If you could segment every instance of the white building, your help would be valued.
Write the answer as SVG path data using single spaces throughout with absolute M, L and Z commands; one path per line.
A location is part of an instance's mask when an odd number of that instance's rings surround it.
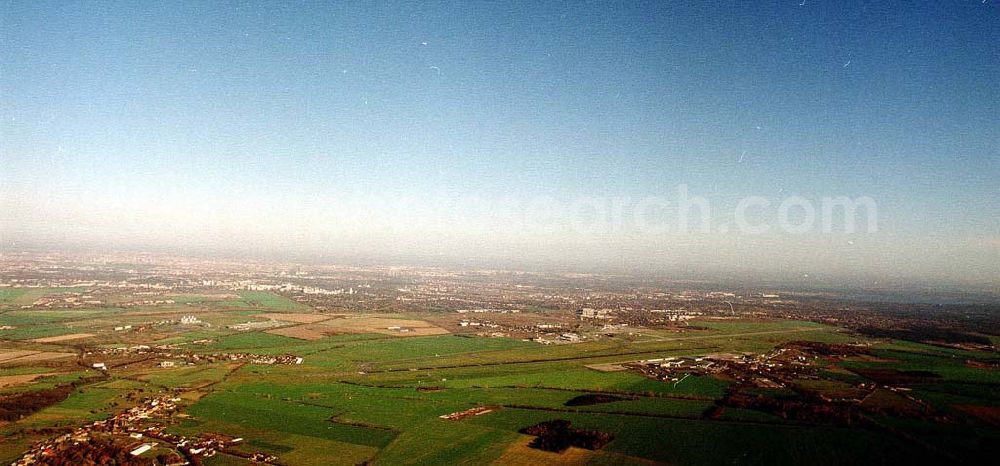
M 138 456 L 144 453 L 152 448 L 152 445 L 147 443 L 148 444 L 143 444 L 131 451 L 130 454 L 133 456 Z
M 606 319 L 610 318 L 611 309 L 604 309 L 582 308 L 577 313 L 578 317 L 582 318 L 601 319 Z

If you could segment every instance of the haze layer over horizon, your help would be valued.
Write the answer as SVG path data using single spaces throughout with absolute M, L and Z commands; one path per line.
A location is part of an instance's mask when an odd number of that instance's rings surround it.
M 507 264 L 541 264 L 797 277 L 808 275 L 963 283 L 994 288 L 1000 281 L 1000 47 L 1000 6 L 990 2 L 792 2 L 660 2 L 619 4 L 531 3 L 324 5 L 263 2 L 81 4 L 54 2 L 6 3 L 0 9 L 0 132 L 0 248 L 49 245 L 196 251 L 230 251 L 263 256 L 398 257 Z

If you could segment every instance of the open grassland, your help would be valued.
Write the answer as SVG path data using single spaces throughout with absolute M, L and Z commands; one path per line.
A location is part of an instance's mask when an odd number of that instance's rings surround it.
M 4 304 L 12 302 L 16 300 L 27 292 L 27 289 L 21 288 L 0 288 L 0 304 Z
M 801 323 L 797 325 L 782 321 L 777 323 L 765 322 L 748 325 L 737 325 L 726 322 L 710 330 L 637 341 L 604 340 L 568 345 L 525 345 L 505 351 L 478 351 L 473 354 L 466 353 L 450 355 L 435 354 L 434 358 L 415 355 L 404 361 L 398 360 L 385 362 L 379 365 L 380 370 L 408 370 L 412 368 L 442 368 L 469 365 L 531 363 L 575 360 L 589 364 L 632 361 L 666 356 L 695 355 L 719 352 L 765 351 L 783 342 L 833 332 L 834 328 L 817 324 Z
M 316 340 L 329 336 L 347 333 L 363 334 L 374 333 L 405 337 L 440 335 L 450 333 L 446 330 L 421 320 L 369 317 L 340 317 L 326 320 L 321 322 L 280 328 L 267 331 L 269 333 L 307 340 Z M 274 319 L 281 320 L 278 314 Z
M 333 369 L 337 375 L 304 371 L 300 384 L 282 384 L 287 369 L 246 368 L 225 383 L 260 396 L 267 394 L 290 401 L 330 407 L 342 421 L 396 429 L 400 435 L 374 458 L 377 463 L 419 463 L 420 453 L 404 456 L 403 450 L 426 451 L 428 461 L 487 462 L 509 455 L 521 437 L 515 431 L 538 421 L 556 418 L 576 419 L 581 426 L 615 432 L 617 439 L 602 453 L 621 461 L 659 461 L 689 464 L 715 464 L 741 455 L 748 462 L 831 464 L 856 461 L 861 463 L 908 461 L 936 456 L 937 452 L 903 447 L 898 438 L 876 431 L 817 426 L 805 428 L 785 425 L 787 421 L 760 411 L 729 409 L 717 421 L 702 418 L 729 383 L 710 377 L 690 377 L 676 384 L 653 381 L 630 372 L 600 372 L 585 368 L 585 363 L 613 360 L 624 361 L 667 354 L 701 354 L 725 351 L 765 351 L 788 340 L 801 339 L 829 342 L 857 341 L 829 326 L 788 322 L 760 322 L 737 324 L 717 323 L 696 338 L 626 343 L 601 342 L 547 347 L 511 341 L 498 345 L 490 343 L 504 339 L 464 339 L 458 336 L 405 340 L 347 342 L 343 346 L 311 353 L 311 367 Z M 593 392 L 623 394 L 627 399 L 590 406 L 567 407 L 564 402 L 580 394 Z M 462 421 L 440 421 L 436 416 L 476 406 L 497 406 L 496 412 Z M 505 440 L 504 450 L 485 448 L 471 458 L 457 454 L 465 441 L 474 444 L 484 438 Z M 445 436 L 458 443 L 433 444 L 437 432 L 454 430 Z M 878 445 L 897 445 L 891 449 L 879 448 L 878 459 L 865 454 Z M 455 429 L 451 425 L 472 423 L 487 430 Z M 393 351 L 389 347 L 406 341 L 412 344 Z M 844 389 L 843 385 L 823 387 L 832 391 Z M 332 378 L 351 383 L 320 382 Z M 418 449 L 415 444 L 419 437 L 425 440 Z M 434 354 L 420 350 L 425 344 Z
M 176 432 L 193 434 L 206 431 L 225 432 L 249 438 L 252 446 L 281 456 L 292 464 L 318 465 L 335 464 L 357 464 L 371 458 L 383 447 L 392 441 L 397 433 L 391 430 L 336 422 L 332 417 L 337 413 L 329 408 L 285 401 L 274 397 L 260 396 L 242 393 L 215 393 L 200 400 L 187 410 L 193 417 L 177 427 Z M 320 455 L 317 451 L 328 452 Z
M 75 353 L 64 352 L 42 351 L 27 349 L 0 349 L 0 366 L 21 365 L 40 362 L 49 360 L 64 359 L 74 357 Z
M 19 341 L 29 341 L 41 338 L 55 337 L 75 333 L 79 333 L 79 329 L 65 326 L 58 324 L 52 325 L 41 325 L 25 326 L 10 330 L 0 330 L 0 337 L 6 340 Z
M 539 464 L 568 466 L 573 465 L 588 464 L 599 454 L 591 450 L 575 447 L 571 447 L 566 451 L 558 453 L 532 448 L 528 445 L 535 437 L 525 435 L 510 443 L 493 464 L 514 465 L 535 465 Z M 624 464 L 624 461 L 619 461 L 618 464 Z
M 548 345 L 508 338 L 484 338 L 450 334 L 400 338 L 377 327 L 436 327 L 413 315 L 401 320 L 384 316 L 344 317 L 317 313 L 275 294 L 254 292 L 220 300 L 191 296 L 187 311 L 212 320 L 212 326 L 187 327 L 170 324 L 138 336 L 87 330 L 88 320 L 67 320 L 55 311 L 27 327 L 60 326 L 67 333 L 94 333 L 94 338 L 45 344 L 7 341 L 0 351 L 0 364 L 40 354 L 61 354 L 69 366 L 80 342 L 125 347 L 155 334 L 157 343 L 179 344 L 177 351 L 207 355 L 219 353 L 290 354 L 305 358 L 301 365 L 271 365 L 224 361 L 169 368 L 156 367 L 157 359 L 111 367 L 108 379 L 82 386 L 63 401 L 3 427 L 1 433 L 58 425 L 68 426 L 108 416 L 130 405 L 128 394 L 181 393 L 183 415 L 170 419 L 168 431 L 187 435 L 209 432 L 245 437 L 244 451 L 266 451 L 288 465 L 373 464 L 670 464 L 898 464 L 955 461 L 929 445 L 936 434 L 963 446 L 963 437 L 990 438 L 1000 401 L 997 370 L 970 366 L 967 360 L 992 361 L 994 354 L 893 341 L 878 341 L 867 355 L 820 362 L 819 370 L 831 377 L 796 379 L 794 388 L 756 390 L 794 399 L 798 390 L 845 398 L 865 395 L 854 386 L 871 375 L 866 370 L 924 371 L 932 374 L 898 392 L 881 388 L 863 405 L 887 411 L 916 409 L 913 397 L 953 415 L 958 421 L 946 431 L 915 419 L 906 428 L 917 436 L 911 439 L 872 425 L 845 427 L 791 420 L 753 408 L 715 408 L 739 383 L 716 375 L 694 375 L 677 382 L 661 382 L 629 370 L 601 371 L 587 367 L 674 356 L 762 353 L 794 339 L 846 344 L 862 338 L 834 327 L 806 322 L 707 320 L 696 323 L 706 329 L 678 332 L 649 330 L 627 338 L 597 338 L 578 344 Z M 531 438 L 517 432 L 535 423 L 555 419 L 571 420 L 575 427 L 611 433 L 615 439 L 600 451 L 572 449 L 560 454 L 528 448 Z M 98 371 L 47 367 L 41 363 L 0 369 L 1 397 L 16 390 L 39 390 Z M 271 319 L 293 323 L 288 328 L 340 325 L 340 333 L 309 339 L 273 331 L 237 331 L 215 323 Z M 489 413 L 452 421 L 439 417 L 477 407 L 490 407 Z M 594 405 L 567 405 L 569 401 L 585 395 L 612 397 Z M 217 455 L 205 464 L 249 464 L 232 456 Z M 88 325 L 105 327 L 113 316 L 97 315 Z M 898 417 L 872 417 L 885 426 L 900 426 Z M 128 317 L 155 315 L 148 308 L 125 311 Z
M 514 431 L 524 426 L 555 418 L 567 419 L 580 428 L 601 430 L 615 435 L 615 440 L 605 450 L 667 463 L 706 465 L 730 463 L 735 457 L 748 464 L 869 464 L 906 462 L 930 458 L 925 452 L 902 449 L 902 444 L 887 435 L 873 432 L 830 427 L 809 427 L 713 421 L 675 419 L 609 414 L 552 413 L 547 411 L 524 409 L 504 409 L 488 415 L 475 417 L 466 422 Z
M 241 366 L 237 363 L 217 363 L 209 365 L 200 365 L 184 367 L 166 368 L 155 367 L 150 369 L 140 370 L 129 373 L 130 377 L 157 386 L 167 388 L 196 389 L 220 382 L 233 371 Z
M 187 294 L 171 294 L 166 297 L 179 304 L 193 304 L 208 303 L 238 299 L 240 295 L 233 293 L 225 293 L 203 294 L 185 293 Z
M 232 424 L 250 426 L 294 434 L 320 438 L 355 444 L 379 447 L 387 445 L 395 436 L 395 432 L 389 429 L 369 427 L 334 421 L 337 411 L 331 408 L 287 401 L 275 397 L 261 396 L 243 393 L 231 393 L 219 392 L 205 397 L 189 408 L 188 412 L 197 419 L 220 420 Z
M 37 379 L 52 374 L 50 373 L 36 373 L 34 374 L 4 375 L 0 375 L 0 388 L 13 386 L 30 383 Z
M 93 385 L 81 387 L 75 390 L 64 400 L 54 405 L 45 408 L 1 429 L 0 434 L 15 427 L 19 429 L 33 429 L 58 426 L 77 426 L 87 422 L 105 418 L 130 405 L 125 397 L 128 390 L 122 390 Z
M 96 309 L 51 310 L 39 309 L 16 310 L 6 312 L 0 315 L 0 323 L 13 326 L 40 325 L 63 322 L 84 321 L 91 320 L 96 318 L 112 316 L 121 312 L 121 310 L 116 308 L 101 308 Z
M 517 434 L 482 426 L 466 425 L 438 420 L 431 420 L 426 423 L 413 425 L 411 429 L 401 434 L 398 439 L 381 451 L 374 459 L 374 463 L 380 465 L 413 464 L 450 464 L 473 465 L 487 464 L 501 456 L 508 445 L 518 439 Z
M 770 458 L 779 463 L 839 463 L 846 457 L 827 447 L 819 439 L 834 438 L 856 451 L 884 442 L 894 444 L 896 440 L 877 433 L 827 427 L 796 427 L 777 425 L 774 418 L 734 415 L 726 420 L 703 420 L 700 415 L 711 406 L 711 401 L 665 398 L 635 393 L 632 399 L 584 407 L 566 407 L 564 402 L 584 392 L 535 388 L 448 388 L 378 387 L 326 382 L 281 383 L 282 373 L 253 372 L 246 368 L 217 389 L 226 391 L 230 404 L 253 403 L 258 399 L 325 408 L 321 416 L 346 423 L 392 429 L 400 433 L 374 457 L 377 464 L 423 464 L 423 460 L 432 462 L 445 461 L 473 464 L 493 461 L 501 457 L 510 445 L 521 440 L 516 430 L 540 421 L 557 418 L 570 419 L 581 426 L 614 433 L 618 439 L 608 447 L 608 453 L 647 460 L 714 465 L 738 452 L 755 452 L 748 461 L 763 461 Z M 499 407 L 492 413 L 460 421 L 439 420 L 438 416 L 477 405 Z M 907 459 L 901 453 L 884 460 Z M 341 432 L 338 441 L 352 441 Z M 782 437 L 781 444 L 768 440 Z M 728 445 L 720 452 L 718 444 Z M 259 383 L 262 378 L 273 382 Z
M 296 343 L 296 340 L 288 337 L 261 332 L 242 332 L 221 337 L 214 343 L 206 346 L 204 351 L 238 350 L 242 349 L 249 350 L 258 350 L 268 348 L 275 348 L 279 349 L 286 348 Z
M 287 464 L 309 466 L 355 466 L 371 458 L 378 452 L 380 448 L 305 435 L 299 435 L 281 431 L 263 430 L 253 430 L 253 436 L 260 441 L 249 444 L 254 449 L 262 450 L 280 456 Z M 225 429 L 229 427 L 219 425 Z
M 22 306 L 26 305 L 30 305 L 37 300 L 51 294 L 86 291 L 86 288 L 70 287 L 39 287 L 35 288 L 6 288 L 0 289 L 0 305 Z
M 12 464 L 21 456 L 23 452 L 30 448 L 32 444 L 45 438 L 45 436 L 37 434 L 32 435 L 24 434 L 20 434 L 15 436 L 0 436 L 0 463 L 5 464 Z M 3 423 L 0 423 L 1 428 Z
M 263 309 L 277 311 L 299 312 L 310 309 L 308 307 L 287 298 L 269 292 L 251 291 L 238 291 L 239 298 L 226 301 L 220 301 L 212 303 L 221 306 L 230 307 Z
M 74 382 L 94 373 L 87 371 L 73 371 L 48 375 L 35 379 L 30 382 L 14 386 L 0 387 L 0 395 L 6 395 L 44 390 L 52 388 L 58 385 Z M 26 368 L 6 369 L 8 368 L 0 369 L 1 373 L 6 374 L 10 371 L 19 370 L 34 370 L 39 371 L 52 369 L 48 368 Z
M 844 361 L 841 366 L 852 370 L 877 369 L 890 369 L 898 371 L 926 371 L 936 378 L 941 378 L 948 381 L 972 384 L 985 384 L 1000 385 L 1000 371 L 994 370 L 986 370 L 968 365 L 965 358 L 961 357 L 949 351 L 926 351 L 922 348 L 910 349 L 895 349 L 891 347 L 885 349 L 879 348 L 874 351 L 879 360 L 871 361 Z
M 310 356 L 324 351 L 343 348 L 349 344 L 358 344 L 362 342 L 388 339 L 388 336 L 373 334 L 352 334 L 331 336 L 315 341 L 309 341 L 263 332 L 249 331 L 217 336 L 216 341 L 210 344 L 190 348 L 194 351 L 205 353 L 236 350 L 244 350 L 260 354 L 282 354 L 293 353 L 304 356 Z
M 77 333 L 91 333 L 96 330 L 95 321 L 102 318 L 111 318 L 119 313 L 120 309 L 110 309 L 99 308 L 91 309 L 56 310 L 38 309 L 13 310 L 0 313 L 0 326 L 14 327 L 0 330 L 0 339 L 7 340 L 28 340 L 50 338 L 56 338 Z

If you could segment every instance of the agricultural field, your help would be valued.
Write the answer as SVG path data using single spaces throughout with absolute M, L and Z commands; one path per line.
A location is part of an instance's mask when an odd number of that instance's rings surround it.
M 996 452 L 1000 407 L 997 353 L 867 337 L 836 326 L 790 319 L 694 319 L 686 329 L 635 328 L 620 334 L 587 333 L 578 343 L 548 345 L 523 339 L 453 332 L 442 314 L 323 312 L 270 292 L 216 293 L 162 295 L 132 306 L 127 295 L 117 294 L 108 307 L 92 306 L 70 309 L 3 308 L 0 323 L 10 326 L 0 342 L 0 396 L 11 413 L 0 425 L 5 462 L 44 437 L 45 429 L 64 429 L 110 419 L 155 397 L 171 396 L 172 413 L 154 419 L 165 438 L 239 438 L 240 442 L 204 460 L 204 464 L 247 464 L 252 454 L 281 465 L 360 464 L 715 464 L 736 461 L 752 464 L 894 464 L 932 459 L 943 462 L 972 460 Z M 526 428 L 558 419 L 581 432 L 598 432 L 608 440 L 598 448 L 572 446 L 560 451 L 540 450 Z M 46 300 L 47 294 L 35 291 L 2 295 L 5 302 Z M 21 414 L 13 404 L 22 399 L 38 400 L 38 408 Z M 935 435 L 961 444 L 961 453 L 936 446 Z M 831 405 L 838 411 L 824 418 L 815 413 Z
M 308 310 L 308 307 L 284 297 L 273 293 L 252 291 L 240 291 L 237 296 L 225 301 L 221 301 L 213 303 L 220 306 L 229 307 L 263 309 L 274 311 L 285 311 L 290 312 L 297 311 Z
M 373 333 L 397 336 L 423 336 L 447 334 L 447 330 L 430 324 L 421 320 L 363 316 L 357 317 L 338 316 L 334 318 L 318 320 L 300 325 L 279 328 L 267 331 L 268 333 L 306 340 L 317 340 L 331 335 L 358 333 L 363 334 Z M 269 314 L 270 318 L 277 320 L 290 320 L 279 314 Z M 292 321 L 301 322 L 306 315 L 295 314 Z

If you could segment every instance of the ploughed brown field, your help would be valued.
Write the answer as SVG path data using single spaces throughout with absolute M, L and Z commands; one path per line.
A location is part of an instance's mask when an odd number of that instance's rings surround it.
M 299 323 L 314 323 L 328 320 L 338 316 L 336 315 L 328 314 L 306 313 L 263 313 L 256 316 L 259 317 L 275 320 Z
M 399 336 L 426 336 L 447 334 L 451 332 L 443 328 L 435 326 L 423 320 L 399 319 L 375 317 L 358 317 L 354 318 L 335 318 L 316 323 L 267 330 L 268 333 L 307 340 L 316 340 L 332 335 L 347 333 L 375 333 Z
M 52 375 L 52 373 L 41 373 L 37 374 L 30 374 L 16 375 L 0 376 L 0 387 L 13 386 L 33 381 L 41 377 Z
M 72 357 L 76 354 L 65 352 L 34 351 L 32 350 L 0 350 L 0 364 L 10 363 L 35 362 Z
M 49 343 L 58 342 L 81 339 L 94 337 L 96 335 L 89 333 L 75 333 L 73 334 L 61 335 L 49 337 L 39 338 L 31 340 L 31 341 L 39 343 Z

